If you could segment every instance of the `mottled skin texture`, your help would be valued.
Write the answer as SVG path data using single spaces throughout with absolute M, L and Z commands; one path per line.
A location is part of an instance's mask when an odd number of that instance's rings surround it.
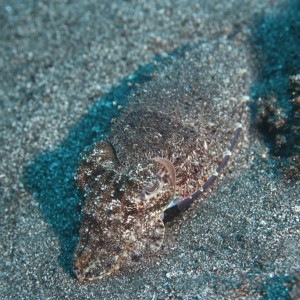
M 223 70 L 227 69 L 226 62 L 228 58 L 218 52 L 218 45 L 212 45 L 212 56 L 202 58 L 199 51 L 191 51 L 181 58 L 173 58 L 172 62 L 161 66 L 151 82 L 135 88 L 128 105 L 114 123 L 111 132 L 106 141 L 99 141 L 83 156 L 76 176 L 76 180 L 85 200 L 79 241 L 74 260 L 74 271 L 79 281 L 99 279 L 112 273 L 122 267 L 129 266 L 143 257 L 149 257 L 159 251 L 164 239 L 164 226 L 162 213 L 170 201 L 176 197 L 186 197 L 203 185 L 220 163 L 236 129 L 236 122 L 242 120 L 245 104 L 242 100 L 243 92 L 243 78 L 237 76 L 236 81 L 240 80 L 241 89 L 231 91 L 229 79 L 236 73 L 224 74 Z M 213 67 L 219 64 L 218 70 Z M 224 84 L 228 89 L 224 92 Z

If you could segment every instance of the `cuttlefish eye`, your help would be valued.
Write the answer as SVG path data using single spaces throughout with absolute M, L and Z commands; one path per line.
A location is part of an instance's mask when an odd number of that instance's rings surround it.
M 76 180 L 85 197 L 85 206 L 82 213 L 80 236 L 74 258 L 73 267 L 76 277 L 81 281 L 98 279 L 109 275 L 124 265 L 130 265 L 142 257 L 159 250 L 164 239 L 164 225 L 160 217 L 161 213 L 174 194 L 175 188 L 175 172 L 173 166 L 168 160 L 161 158 L 150 159 L 132 166 L 122 166 L 118 161 L 113 147 L 108 142 L 99 142 L 83 157 L 76 176 Z

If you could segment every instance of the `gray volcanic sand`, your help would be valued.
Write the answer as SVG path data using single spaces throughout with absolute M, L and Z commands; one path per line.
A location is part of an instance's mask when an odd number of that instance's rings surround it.
M 1 226 L 0 299 L 233 299 L 237 298 L 258 299 L 290 299 L 299 297 L 300 241 L 299 221 L 300 217 L 299 182 L 278 170 L 282 159 L 272 156 L 272 147 L 265 133 L 258 132 L 255 127 L 256 101 L 261 95 L 276 94 L 276 82 L 286 82 L 288 76 L 300 73 L 300 23 L 300 9 L 298 1 L 212 1 L 53 1 L 49 4 L 37 1 L 1 1 L 0 20 L 1 24 L 0 43 L 0 123 L 1 129 L 0 202 Z M 245 129 L 249 145 L 245 153 L 240 151 L 239 166 L 221 180 L 215 189 L 202 203 L 175 220 L 173 225 L 167 225 L 166 245 L 157 256 L 149 261 L 142 261 L 132 270 L 126 270 L 106 279 L 80 285 L 73 276 L 71 268 L 72 258 L 78 237 L 82 204 L 73 181 L 73 176 L 80 154 L 85 147 L 102 138 L 109 132 L 111 118 L 118 118 L 119 106 L 126 104 L 131 85 L 142 84 L 150 80 L 156 63 L 180 50 L 184 44 L 201 45 L 218 41 L 234 43 L 234 52 L 244 54 L 232 64 L 241 64 L 241 70 L 247 70 L 248 81 L 249 113 L 250 127 Z M 201 46 L 203 56 L 211 54 Z M 287 92 L 278 95 L 284 100 Z

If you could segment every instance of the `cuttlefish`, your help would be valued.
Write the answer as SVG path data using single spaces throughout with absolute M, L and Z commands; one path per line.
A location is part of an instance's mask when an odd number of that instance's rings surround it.
M 227 51 L 221 51 L 220 44 L 205 45 L 188 51 L 181 55 L 169 58 L 167 63 L 161 62 L 151 80 L 147 83 L 133 87 L 127 107 L 123 109 L 118 119 L 113 122 L 110 133 L 105 140 L 97 142 L 82 156 L 75 178 L 78 186 L 85 200 L 81 222 L 80 236 L 73 263 L 74 272 L 79 281 L 86 281 L 100 279 L 137 262 L 142 258 L 152 256 L 158 253 L 164 241 L 166 222 L 171 221 L 173 217 L 203 199 L 203 193 L 208 191 L 221 172 L 225 174 L 226 166 L 230 158 L 234 161 L 236 145 L 243 144 L 241 135 L 245 111 L 245 76 L 238 76 L 235 68 L 238 64 L 238 59 Z M 201 47 L 205 47 L 205 55 L 201 54 Z

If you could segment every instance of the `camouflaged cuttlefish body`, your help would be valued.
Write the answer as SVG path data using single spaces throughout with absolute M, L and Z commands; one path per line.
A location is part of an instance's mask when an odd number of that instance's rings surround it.
M 156 74 L 151 81 L 139 87 L 134 88 L 128 106 L 113 125 L 111 132 L 106 141 L 97 142 L 82 158 L 76 177 L 79 189 L 83 192 L 85 200 L 79 241 L 74 258 L 74 272 L 80 281 L 98 279 L 109 275 L 123 266 L 129 266 L 143 257 L 151 256 L 159 251 L 164 239 L 164 224 L 168 210 L 175 207 L 180 210 L 184 210 L 210 186 L 224 168 L 230 156 L 240 134 L 245 104 L 242 100 L 245 92 L 244 82 L 246 76 L 240 76 L 236 66 L 237 59 L 230 49 L 230 44 L 203 44 L 198 49 L 187 51 L 183 57 L 172 58 L 168 64 L 161 63 Z M 228 47 L 228 51 L 218 51 L 223 47 Z

